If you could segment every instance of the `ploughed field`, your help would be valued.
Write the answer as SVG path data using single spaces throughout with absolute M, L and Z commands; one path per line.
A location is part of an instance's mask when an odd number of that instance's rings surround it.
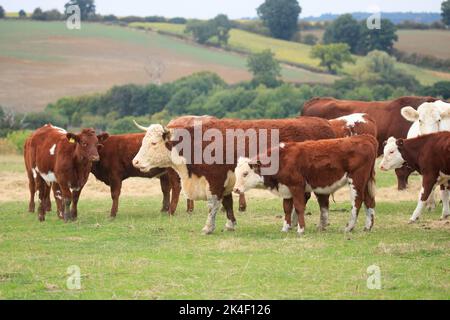
M 36 214 L 27 213 L 28 191 L 21 156 L 1 156 L 0 165 L 0 298 L 68 299 L 72 298 L 177 299 L 254 299 L 345 298 L 350 299 L 379 298 L 383 299 L 400 298 L 448 299 L 450 295 L 450 221 L 439 221 L 441 205 L 430 213 L 424 213 L 417 224 L 408 226 L 407 222 L 414 207 L 419 185 L 419 176 L 412 177 L 409 192 L 395 191 L 395 175 L 391 172 L 378 175 L 379 194 L 374 230 L 369 233 L 363 232 L 364 212 L 360 214 L 358 225 L 352 234 L 343 234 L 343 228 L 348 219 L 350 206 L 345 189 L 336 194 L 336 203 L 331 203 L 330 225 L 325 233 L 315 230 L 319 220 L 318 206 L 313 199 L 308 205 L 305 236 L 299 238 L 294 230 L 287 234 L 281 233 L 282 219 L 281 200 L 264 191 L 248 192 L 248 212 L 235 214 L 239 223 L 235 232 L 222 231 L 226 221 L 224 212 L 218 215 L 217 228 L 213 235 L 206 236 L 201 233 L 206 217 L 205 202 L 196 202 L 194 214 L 185 214 L 185 201 L 181 200 L 176 215 L 172 217 L 160 213 L 161 197 L 157 180 L 131 179 L 125 181 L 118 216 L 113 222 L 108 217 L 111 203 L 107 187 L 91 178 L 81 197 L 78 222 L 65 224 L 57 218 L 55 212 L 48 213 L 46 222 L 38 223 Z M 367 289 L 367 267 L 377 265 L 381 272 L 381 290 Z M 79 266 L 81 273 L 81 290 L 68 290 L 66 283 L 68 278 L 67 269 L 72 266 Z

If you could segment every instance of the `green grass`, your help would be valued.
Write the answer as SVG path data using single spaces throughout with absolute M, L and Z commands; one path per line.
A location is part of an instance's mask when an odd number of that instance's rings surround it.
M 254 52 L 258 52 L 267 49 L 271 49 L 280 61 L 304 65 L 315 68 L 319 68 L 319 60 L 310 58 L 311 46 L 295 42 L 280 40 L 236 29 L 232 29 L 230 33 L 229 46 L 233 49 Z M 403 70 L 415 76 L 423 85 L 429 85 L 439 81 L 450 79 L 450 74 L 443 72 L 441 73 L 415 66 L 402 63 L 397 64 Z M 150 28 L 154 30 L 159 30 L 179 35 L 184 34 L 185 25 L 180 25 L 165 23 L 131 23 L 130 27 Z M 419 51 L 424 46 L 420 44 L 423 38 L 427 38 L 428 34 L 416 33 L 415 40 L 412 45 L 410 40 L 409 46 L 417 47 Z M 353 65 L 346 65 L 343 72 L 348 72 L 352 70 Z M 447 37 L 448 31 L 445 35 L 439 34 L 440 38 Z M 358 62 L 362 57 L 353 56 Z M 399 31 L 400 37 L 405 37 L 405 34 Z M 304 32 L 306 33 L 320 34 L 320 32 Z M 444 41 L 444 48 L 447 48 L 448 44 Z M 431 38 L 437 39 L 437 35 Z
M 160 198 L 142 199 L 123 198 L 117 220 L 111 221 L 106 216 L 111 201 L 81 201 L 78 223 L 65 224 L 57 219 L 54 213 L 48 214 L 46 223 L 39 223 L 35 215 L 26 212 L 26 203 L 2 203 L 0 208 L 0 299 L 98 299 L 113 298 L 136 299 L 324 299 L 332 298 L 357 299 L 448 299 L 450 292 L 449 246 L 448 230 L 424 229 L 417 225 L 407 225 L 406 222 L 415 203 L 378 204 L 375 228 L 370 234 L 362 231 L 364 217 L 361 216 L 356 232 L 346 236 L 342 230 L 349 213 L 331 213 L 330 219 L 331 225 L 327 232 L 316 232 L 315 225 L 318 221 L 317 206 L 312 202 L 309 208 L 314 214 L 307 217 L 307 234 L 299 239 L 294 232 L 281 234 L 280 200 L 264 200 L 250 201 L 248 213 L 237 215 L 238 227 L 235 232 L 221 232 L 226 220 L 223 213 L 219 214 L 216 233 L 206 237 L 200 232 L 206 216 L 204 203 L 197 202 L 195 213 L 190 216 L 183 212 L 184 206 L 171 218 L 158 212 Z M 382 290 L 370 290 L 366 288 L 367 267 L 374 264 L 381 268 Z M 66 289 L 67 267 L 77 265 L 81 270 L 81 290 L 74 291 Z M 438 212 L 423 217 L 425 221 L 438 219 Z M 348 208 L 348 204 L 337 204 L 334 208 Z

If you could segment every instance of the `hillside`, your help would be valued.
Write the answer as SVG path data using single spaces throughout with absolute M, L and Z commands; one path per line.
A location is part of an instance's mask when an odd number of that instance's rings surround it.
M 43 110 L 47 104 L 65 96 L 73 96 L 104 91 L 115 85 L 130 83 L 144 84 L 151 82 L 151 66 L 156 62 L 163 64 L 162 82 L 171 81 L 193 73 L 205 70 L 215 72 L 228 82 L 233 83 L 250 79 L 251 75 L 247 72 L 245 56 L 220 50 L 201 47 L 185 41 L 151 32 L 144 32 L 127 28 L 89 23 L 83 23 L 81 30 L 67 30 L 63 22 L 46 22 L 7 20 L 0 22 L 0 105 L 22 112 Z M 328 83 L 337 78 L 330 75 L 314 73 L 306 70 L 285 66 L 283 71 L 284 80 L 311 83 Z
M 295 42 L 280 40 L 236 29 L 232 29 L 230 33 L 229 46 L 233 49 L 253 52 L 257 52 L 266 49 L 271 49 L 275 54 L 277 59 L 290 63 L 302 65 L 313 68 L 319 68 L 319 60 L 310 58 L 309 56 L 312 46 L 307 45 Z M 418 67 L 402 63 L 398 63 L 399 68 L 413 75 L 424 85 L 429 85 L 442 80 L 450 80 L 450 73 L 439 72 Z M 153 30 L 158 30 L 176 35 L 184 35 L 184 25 L 161 23 L 133 23 L 129 26 L 139 28 L 149 28 Z M 421 44 L 419 37 L 424 36 L 419 33 L 415 36 L 415 40 L 409 45 L 419 48 L 423 48 L 427 46 Z M 346 66 L 343 71 L 350 71 L 353 66 Z M 400 37 L 407 34 L 400 31 Z M 356 61 L 363 58 L 355 56 Z M 316 31 L 319 36 L 323 31 Z M 405 40 L 406 43 L 411 40 Z
M 431 23 L 442 20 L 441 19 L 440 13 L 430 12 L 381 12 L 382 17 L 391 21 L 396 24 L 406 21 L 413 21 L 419 23 L 431 24 Z M 318 22 L 325 21 L 331 21 L 337 19 L 339 16 L 339 14 L 323 14 L 318 17 L 312 17 L 312 16 L 301 18 L 302 21 Z M 355 19 L 360 20 L 366 19 L 373 13 L 363 12 L 353 12 L 352 15 Z

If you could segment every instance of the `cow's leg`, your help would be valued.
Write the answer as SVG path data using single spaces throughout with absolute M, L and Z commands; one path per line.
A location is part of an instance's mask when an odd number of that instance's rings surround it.
M 160 182 L 161 190 L 163 194 L 163 200 L 162 205 L 161 212 L 167 212 L 169 211 L 170 201 L 170 195 L 171 187 L 169 178 L 167 174 L 163 175 L 159 177 Z
M 115 218 L 117 214 L 119 205 L 119 198 L 121 193 L 122 181 L 119 177 L 110 177 L 110 189 L 112 201 L 112 205 L 110 213 L 110 218 Z
M 316 195 L 320 208 L 320 223 L 318 227 L 319 231 L 324 231 L 328 225 L 329 207 L 329 195 L 317 194 Z
M 291 229 L 292 223 L 292 218 L 295 212 L 294 209 L 293 204 L 293 200 L 292 198 L 290 199 L 283 199 L 283 208 L 285 216 L 285 217 L 282 229 L 281 231 L 283 232 L 287 232 Z
M 194 201 L 189 199 L 187 199 L 186 203 L 187 207 L 187 211 L 188 213 L 192 213 L 194 209 Z
M 38 176 L 36 180 L 36 184 L 38 188 L 39 194 L 38 220 L 42 222 L 45 221 L 46 207 L 46 201 L 47 195 L 50 191 L 50 188 L 42 178 Z
M 407 188 L 408 184 L 408 179 L 409 175 L 415 170 L 413 170 L 405 166 L 403 166 L 400 168 L 395 170 L 395 172 L 397 176 L 398 186 L 398 190 L 404 190 Z
M 375 212 L 375 200 L 374 195 L 370 190 L 368 183 L 365 189 L 364 204 L 366 215 L 366 219 L 364 231 L 370 231 L 372 228 L 374 224 Z
M 234 231 L 235 229 L 236 224 L 236 220 L 234 216 L 233 207 L 233 203 L 232 194 L 230 194 L 223 197 L 222 204 L 226 211 L 227 217 L 227 222 L 224 228 L 228 231 Z
M 49 190 L 48 195 L 45 200 L 45 208 L 46 212 L 50 212 L 51 210 L 51 200 L 50 195 L 52 187 L 50 186 L 49 185 Z
M 304 218 L 306 203 L 305 195 L 305 191 L 303 186 L 296 186 L 294 187 L 289 187 L 291 193 L 293 197 L 293 201 L 294 207 L 297 213 L 298 219 L 298 224 L 297 231 L 298 235 L 303 235 L 305 231 L 305 218 Z
M 364 193 L 363 195 L 364 190 L 365 189 L 361 187 L 362 183 L 359 181 L 355 181 L 355 179 L 350 179 L 349 184 L 350 194 L 350 198 L 352 205 L 351 215 L 349 221 L 346 226 L 345 231 L 346 232 L 351 232 L 354 228 L 356 224 L 358 215 L 363 201 Z M 359 174 L 355 174 L 356 177 Z
M 246 207 L 247 207 L 245 195 L 244 193 L 240 193 L 239 196 L 239 210 L 240 212 L 244 212 L 246 211 Z
M 409 223 L 412 223 L 417 221 L 417 220 L 420 216 L 426 204 L 426 202 L 435 186 L 435 182 L 437 181 L 437 175 L 433 174 L 434 175 L 428 174 L 430 175 L 424 175 L 422 181 L 422 188 L 419 197 L 418 203 L 410 219 Z
M 220 207 L 220 202 L 217 196 L 216 195 L 212 195 L 209 199 L 208 197 L 207 203 L 209 211 L 207 220 L 205 225 L 203 229 L 201 230 L 206 234 L 210 234 L 214 232 L 215 228 L 215 221 L 217 213 Z
M 64 185 L 60 185 L 61 190 L 62 194 L 62 202 L 64 206 L 64 215 L 63 213 L 64 220 L 66 223 L 70 220 L 72 219 L 71 214 L 71 209 L 72 197 L 72 193 L 68 187 Z
M 442 214 L 441 219 L 446 219 L 450 216 L 449 199 L 449 189 L 448 191 L 445 185 L 442 185 L 440 186 L 441 190 L 441 198 L 443 205 Z
M 291 226 L 295 226 L 298 225 L 298 214 L 294 207 L 293 208 L 291 214 Z M 306 192 L 305 195 L 305 208 L 308 202 L 311 197 L 311 193 L 310 192 Z
M 81 187 L 79 190 L 74 190 L 72 193 L 72 202 L 71 215 L 71 219 L 72 221 L 76 221 L 77 219 L 77 206 L 82 189 Z
M 181 191 L 181 186 L 180 179 L 178 175 L 173 169 L 169 168 L 167 172 L 169 179 L 170 185 L 172 192 L 170 204 L 169 209 L 169 214 L 172 215 L 175 213 L 178 203 Z
M 62 193 L 61 191 L 58 183 L 54 182 L 52 185 L 53 194 L 54 196 L 57 208 L 57 214 L 58 218 L 63 219 L 63 210 L 64 212 L 63 206 L 63 202 Z
M 35 178 L 34 178 L 32 173 L 27 171 L 28 178 L 29 182 L 29 189 L 30 195 L 28 212 L 34 213 L 35 211 L 35 201 L 36 185 Z

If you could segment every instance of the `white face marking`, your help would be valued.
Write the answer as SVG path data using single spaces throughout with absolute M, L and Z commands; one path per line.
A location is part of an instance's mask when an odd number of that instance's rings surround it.
M 137 162 L 138 164 L 135 166 L 144 172 L 148 172 L 151 168 L 158 167 L 169 167 L 172 165 L 171 156 L 171 152 L 167 148 L 165 144 L 167 142 L 163 139 L 163 135 L 165 131 L 163 126 L 158 124 L 154 124 L 149 126 L 146 134 L 143 139 L 142 144 L 139 151 L 133 160 L 134 166 Z
M 405 162 L 405 161 L 402 157 L 401 153 L 399 152 L 398 147 L 396 143 L 396 139 L 392 137 L 391 136 L 388 140 L 386 145 L 384 149 L 384 155 L 382 160 L 380 164 L 380 169 L 385 171 L 387 170 L 396 169 L 402 167 Z
M 250 189 L 258 187 L 263 185 L 264 181 L 262 177 L 256 173 L 254 171 L 250 166 L 251 159 L 241 157 L 238 161 L 237 168 L 236 166 L 235 172 L 236 178 L 235 189 L 242 193 L 247 191 Z
M 55 144 L 50 148 L 49 153 L 50 151 L 50 155 L 54 155 L 55 154 L 56 144 Z
M 365 114 L 363 113 L 354 113 L 354 114 L 343 116 L 336 119 L 337 120 L 342 120 L 346 121 L 347 125 L 347 127 L 354 127 L 356 123 L 366 123 L 366 119 L 364 118 Z
M 450 131 L 450 104 L 440 101 L 434 102 L 428 102 L 424 103 L 418 107 L 416 111 L 409 107 L 402 108 L 402 114 L 406 119 L 410 121 L 414 121 L 415 128 L 414 129 L 418 131 L 417 135 L 423 135 L 441 131 Z M 413 128 L 411 126 L 410 130 Z

